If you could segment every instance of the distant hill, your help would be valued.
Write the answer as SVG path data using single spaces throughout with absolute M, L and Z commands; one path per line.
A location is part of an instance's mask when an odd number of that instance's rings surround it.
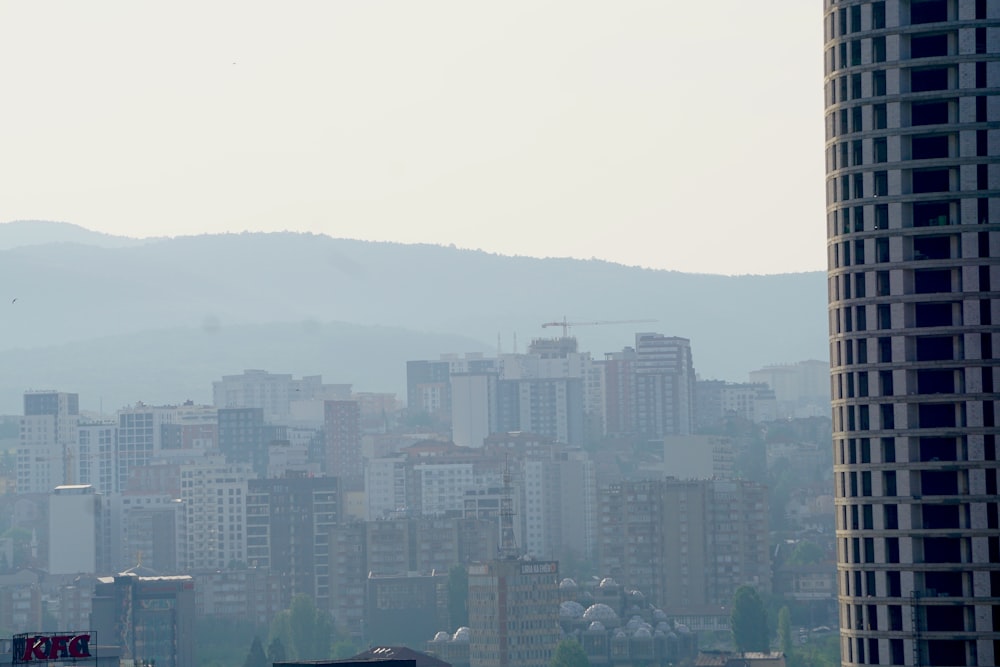
M 253 368 L 304 375 L 322 374 L 326 382 L 351 383 L 356 390 L 394 392 L 405 401 L 405 363 L 407 359 L 436 358 L 440 350 L 487 351 L 487 346 L 471 339 L 443 334 L 419 333 L 400 329 L 315 321 L 309 322 L 161 330 L 107 337 L 44 348 L 0 352 L 0 414 L 19 414 L 25 389 L 56 389 L 80 393 L 82 410 L 97 411 L 102 405 L 106 414 L 140 400 L 150 404 L 175 403 L 190 399 L 198 403 L 212 403 L 212 381 Z
M 826 280 L 821 272 L 760 276 L 703 275 L 628 267 L 603 261 L 514 257 L 434 246 L 367 242 L 296 233 L 245 233 L 153 240 L 121 246 L 71 243 L 28 245 L 0 250 L 0 350 L 35 350 L 74 342 L 160 330 L 223 331 L 240 325 L 337 321 L 361 326 L 395 328 L 397 336 L 383 339 L 385 350 L 408 350 L 406 339 L 418 333 L 443 334 L 495 350 L 499 333 L 503 350 L 511 351 L 515 334 L 522 352 L 531 338 L 559 335 L 557 328 L 542 329 L 541 323 L 566 317 L 571 321 L 657 319 L 655 324 L 580 326 L 571 331 L 596 358 L 631 344 L 638 329 L 691 337 L 696 368 L 703 377 L 744 380 L 748 371 L 766 364 L 827 357 Z M 14 385 L 38 387 L 55 359 L 43 351 L 11 378 L 10 355 L 0 356 L 0 375 Z M 170 338 L 148 339 L 146 355 L 163 369 L 182 368 L 191 349 L 171 343 Z M 106 372 L 117 348 L 84 352 L 92 373 Z M 244 343 L 265 358 L 272 343 L 263 329 L 257 340 Z M 225 372 L 240 372 L 244 366 L 286 372 L 292 369 L 248 361 Z M 406 370 L 399 366 L 396 387 L 401 386 Z M 353 380 L 329 376 L 330 383 Z M 371 382 L 355 382 L 373 391 Z M 436 352 L 466 351 L 449 347 Z M 214 376 L 197 380 L 209 384 Z
M 71 243 L 104 247 L 124 247 L 145 243 L 145 240 L 111 235 L 93 231 L 70 223 L 32 220 L 33 221 L 13 221 L 0 224 L 0 249 L 8 249 L 27 246 L 57 243 Z

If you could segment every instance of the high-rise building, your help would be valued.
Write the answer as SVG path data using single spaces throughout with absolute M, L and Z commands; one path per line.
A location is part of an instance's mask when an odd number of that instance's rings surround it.
M 668 435 L 686 435 L 694 430 L 695 376 L 690 342 L 687 338 L 665 336 L 658 333 L 635 333 L 635 348 L 627 347 L 621 353 L 609 353 L 604 361 L 605 381 L 605 418 L 606 432 L 610 435 L 632 435 L 652 440 Z
M 346 490 L 362 490 L 364 481 L 364 465 L 361 442 L 360 406 L 357 401 L 330 400 L 324 402 L 324 430 L 326 441 L 326 471 L 328 475 L 338 477 Z
M 195 667 L 194 646 L 195 599 L 194 580 L 189 576 L 138 576 L 131 570 L 112 577 L 99 577 L 94 589 L 90 627 L 103 644 L 119 647 L 122 657 L 138 664 L 153 664 L 164 667 Z
M 1000 535 L 996 452 L 1000 333 L 1000 69 L 1000 4 L 994 0 L 844 0 L 824 3 L 828 273 L 841 639 L 843 664 L 942 665 L 995 665 L 1000 658 Z
M 558 581 L 558 562 L 511 558 L 503 558 L 469 566 L 468 604 L 470 636 L 470 667 L 548 667 L 560 638 L 560 629 L 558 625 L 559 598 Z
M 247 539 L 245 529 L 247 515 L 245 506 L 248 490 L 248 480 L 252 473 L 245 464 L 230 464 L 220 455 L 212 455 L 200 461 L 180 465 L 181 487 L 180 497 L 184 506 L 184 542 L 181 549 L 181 563 L 186 571 L 225 568 L 237 563 L 246 563 Z
M 76 483 L 74 477 L 76 465 L 79 413 L 78 394 L 52 391 L 29 391 L 24 394 L 24 414 L 21 419 L 19 441 L 17 452 L 17 493 L 49 493 L 57 486 Z
M 91 485 L 66 485 L 56 487 L 49 496 L 49 565 L 48 570 L 50 574 L 94 574 L 107 565 L 106 551 L 102 538 L 102 498 Z
M 289 474 L 281 478 L 249 480 L 246 503 L 247 561 L 249 566 L 289 575 L 290 595 L 304 593 L 313 598 L 319 608 L 325 609 L 329 607 L 330 590 L 328 573 L 330 534 L 343 517 L 343 511 L 340 484 L 337 478 Z
M 213 382 L 213 405 L 218 408 L 262 408 L 265 421 L 269 423 L 280 423 L 288 419 L 292 411 L 292 403 L 302 401 L 345 399 L 350 397 L 351 391 L 350 385 L 340 384 L 324 384 L 321 376 L 306 376 L 295 380 L 291 374 L 275 374 L 262 370 L 245 370 L 243 374 L 223 376 L 221 380 Z
M 600 498 L 600 530 L 598 539 L 600 570 L 627 587 L 644 591 L 648 599 L 670 615 L 685 616 L 724 616 L 723 608 L 729 605 L 736 589 L 743 585 L 752 585 L 763 593 L 770 590 L 767 493 L 763 486 L 749 481 L 721 479 L 683 480 L 624 481 L 601 490 Z

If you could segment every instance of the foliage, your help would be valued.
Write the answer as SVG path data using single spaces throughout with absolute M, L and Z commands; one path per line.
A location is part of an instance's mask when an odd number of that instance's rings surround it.
M 275 637 L 270 641 L 267 652 L 268 663 L 282 662 L 287 659 L 286 651 L 280 637 Z
M 216 667 L 240 667 L 246 654 L 246 648 L 252 641 L 259 629 L 250 621 L 239 621 L 223 620 L 206 617 L 199 619 L 195 626 L 195 651 L 198 664 L 204 666 L 214 665 Z
M 841 658 L 839 636 L 835 633 L 830 636 L 819 639 L 810 639 L 805 646 L 797 647 L 791 652 L 786 654 L 786 662 L 789 667 L 839 667 L 841 663 Z
M 349 638 L 341 637 L 334 642 L 331 649 L 332 658 L 336 660 L 340 660 L 349 658 L 359 653 L 359 648 Z
M 563 639 L 558 645 L 554 653 L 549 667 L 589 667 L 589 660 L 582 646 L 576 641 L 572 639 Z
M 788 559 L 788 563 L 794 565 L 807 565 L 822 562 L 825 555 L 822 548 L 810 541 L 802 540 L 795 547 Z
M 452 630 L 468 625 L 468 610 L 467 606 L 468 590 L 468 573 L 464 566 L 457 564 L 449 568 L 448 581 L 448 609 L 450 625 Z
M 741 652 L 765 652 L 769 650 L 769 635 L 766 610 L 760 596 L 754 587 L 745 585 L 737 589 L 733 598 L 731 618 L 731 627 L 737 650 Z
M 794 639 L 792 635 L 790 616 L 790 611 L 787 606 L 783 606 L 778 614 L 777 629 L 780 650 L 787 655 L 791 654 L 794 646 Z
M 275 640 L 280 640 L 287 654 L 288 660 L 324 660 L 330 658 L 332 637 L 332 623 L 328 614 L 317 609 L 312 598 L 305 594 L 297 594 L 292 600 L 290 608 L 279 612 L 272 622 L 270 633 L 270 644 L 274 644 Z
M 267 656 L 265 654 L 259 637 L 255 635 L 246 658 L 243 663 L 243 667 L 268 667 L 269 664 Z

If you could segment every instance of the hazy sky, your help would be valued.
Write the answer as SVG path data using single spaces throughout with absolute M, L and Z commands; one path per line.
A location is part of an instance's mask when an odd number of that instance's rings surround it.
M 5 0 L 0 6 L 0 220 L 58 219 L 114 234 L 153 236 L 248 230 L 304 230 L 351 238 L 447 244 L 509 254 L 603 258 L 632 265 L 712 273 L 768 273 L 824 269 L 824 238 L 821 3 L 817 0 L 570 1 L 490 2 L 365 1 L 281 2 L 49 2 Z

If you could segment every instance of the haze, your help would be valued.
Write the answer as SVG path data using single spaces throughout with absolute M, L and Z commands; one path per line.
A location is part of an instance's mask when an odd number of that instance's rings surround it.
M 424 2 L 2 3 L 0 11 L 0 88 L 6 98 L 0 125 L 0 220 L 35 219 L 64 220 L 109 233 L 143 237 L 246 230 L 301 230 L 347 238 L 447 244 L 508 254 L 602 258 L 630 265 L 725 274 L 790 272 L 823 268 L 822 115 L 819 5 L 794 0 L 752 4 L 728 0 L 710 3 L 628 2 Z

